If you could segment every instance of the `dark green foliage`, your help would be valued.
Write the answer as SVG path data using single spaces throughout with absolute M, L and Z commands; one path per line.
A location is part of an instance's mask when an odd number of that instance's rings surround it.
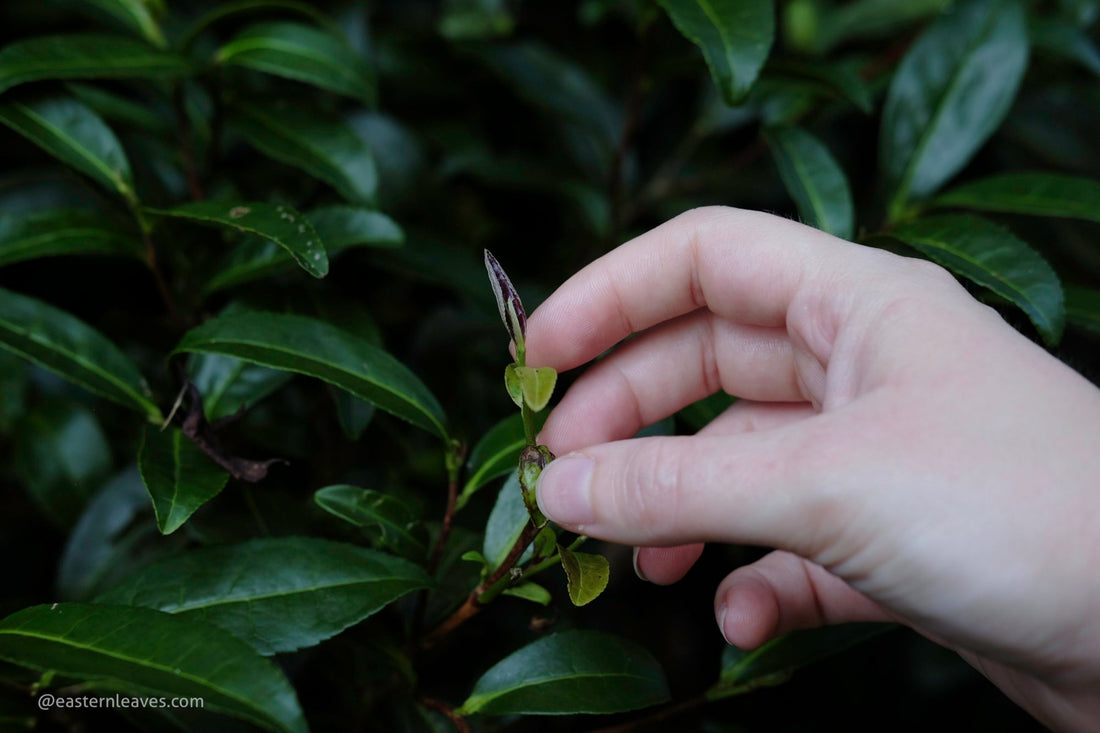
M 0 726 L 77 729 L 448 731 L 465 714 L 476 730 L 580 730 L 656 717 L 655 730 L 810 730 L 822 727 L 821 709 L 841 709 L 847 728 L 874 729 L 903 710 L 915 729 L 943 725 L 961 704 L 967 730 L 1029 730 L 1026 716 L 927 645 L 899 632 L 829 660 L 879 629 L 856 626 L 795 633 L 747 653 L 725 648 L 713 623 L 712 592 L 723 575 L 756 550 L 712 547 L 687 580 L 671 590 L 634 582 L 628 552 L 542 525 L 528 486 L 549 456 L 532 449 L 556 379 L 560 395 L 572 379 L 525 365 L 520 295 L 530 311 L 561 281 L 608 249 L 695 205 L 722 204 L 784 213 L 841 237 L 939 262 L 1032 339 L 1095 379 L 1100 351 L 1100 61 L 1097 0 L 575 0 L 376 0 L 56 0 L 0 4 L 0 530 L 6 572 L 0 606 Z M 34 692 L 203 696 L 206 709 L 175 714 L 35 709 Z M 657 434 L 696 432 L 733 401 L 720 392 L 651 428 Z M 488 247 L 510 271 L 491 288 L 481 264 Z M 544 717 L 631 711 L 613 718 Z

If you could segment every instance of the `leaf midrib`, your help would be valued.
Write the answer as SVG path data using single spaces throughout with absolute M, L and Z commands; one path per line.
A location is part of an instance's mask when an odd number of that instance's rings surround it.
M 24 636 L 85 650 L 140 667 L 149 668 L 184 678 L 201 686 L 215 691 L 253 711 L 257 712 L 266 720 L 274 722 L 279 729 L 288 730 L 277 718 L 273 718 L 263 710 L 252 705 L 249 700 L 225 688 L 191 674 L 145 660 L 110 652 L 102 648 L 76 642 L 62 636 L 51 636 L 19 629 L 8 630 L 0 629 L 0 635 Z M 115 679 L 125 684 L 125 680 L 118 680 L 117 676 L 105 675 L 109 679 Z
M 605 672 L 601 673 L 590 672 L 586 673 L 573 673 L 566 676 L 553 676 L 530 678 L 521 685 L 487 693 L 476 693 L 471 696 L 470 700 L 477 703 L 474 710 L 479 710 L 483 708 L 489 703 L 502 696 L 551 682 L 584 680 L 590 678 L 595 679 L 620 678 L 638 680 L 649 682 L 653 681 L 650 677 L 630 672 Z M 469 708 L 464 703 L 463 708 Z
M 284 598 L 307 594 L 319 591 L 362 585 L 368 585 L 387 582 L 420 583 L 414 577 L 395 576 L 380 576 L 370 579 L 360 579 L 300 588 L 287 592 L 275 592 L 258 594 L 254 596 L 226 598 L 211 602 L 197 605 L 173 607 L 169 610 L 165 607 L 158 607 L 158 610 L 173 614 L 182 613 L 236 604 L 246 604 L 276 598 Z M 414 585 L 410 590 L 416 587 L 427 587 Z

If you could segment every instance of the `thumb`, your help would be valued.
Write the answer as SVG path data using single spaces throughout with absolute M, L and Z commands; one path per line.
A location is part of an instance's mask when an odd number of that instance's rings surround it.
M 557 458 L 543 470 L 538 483 L 537 500 L 545 516 L 571 530 L 613 542 L 649 546 L 663 546 L 705 541 L 730 542 L 778 547 L 806 555 L 816 550 L 813 540 L 833 534 L 820 524 L 823 517 L 838 521 L 840 513 L 822 505 L 832 499 L 822 489 L 819 461 L 808 457 L 819 453 L 809 449 L 808 420 L 798 424 L 756 433 L 727 436 L 702 436 L 651 437 L 601 444 Z

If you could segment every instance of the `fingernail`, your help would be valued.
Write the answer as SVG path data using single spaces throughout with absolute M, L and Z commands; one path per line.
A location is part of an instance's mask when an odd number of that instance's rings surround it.
M 718 610 L 717 615 L 717 622 L 721 633 L 727 644 L 730 644 L 725 627 L 725 621 L 728 609 L 727 605 L 723 603 Z
M 590 498 L 590 480 L 594 464 L 592 459 L 582 455 L 567 455 L 551 462 L 541 473 L 537 488 L 537 498 L 540 509 L 550 519 L 560 524 L 578 527 L 593 523 L 595 519 L 592 510 Z
M 640 548 L 635 546 L 633 549 L 633 569 L 639 579 L 648 582 L 648 578 L 643 573 L 639 565 L 638 560 Z

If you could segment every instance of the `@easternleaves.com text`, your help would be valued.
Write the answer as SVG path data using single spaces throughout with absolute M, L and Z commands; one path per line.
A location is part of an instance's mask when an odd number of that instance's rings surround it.
M 201 697 L 150 697 L 117 695 L 59 695 L 48 693 L 42 693 L 36 699 L 39 710 L 67 709 L 203 709 L 206 701 Z

